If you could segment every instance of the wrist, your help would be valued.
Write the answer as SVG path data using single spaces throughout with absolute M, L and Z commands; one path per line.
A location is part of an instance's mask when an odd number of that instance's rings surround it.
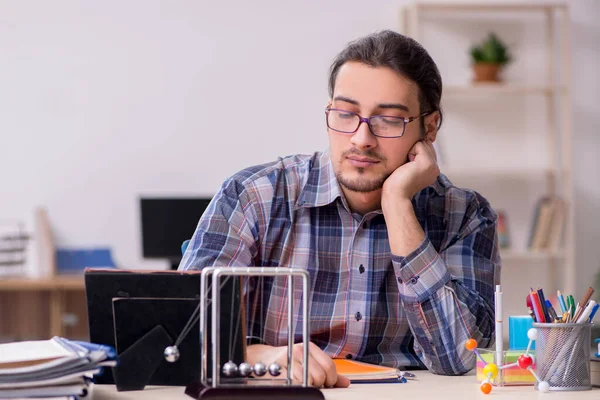
M 382 202 L 381 204 L 382 210 L 387 219 L 396 215 L 401 215 L 408 211 L 413 209 L 412 202 L 411 198 L 401 195 L 385 195 L 385 193 L 382 197 Z

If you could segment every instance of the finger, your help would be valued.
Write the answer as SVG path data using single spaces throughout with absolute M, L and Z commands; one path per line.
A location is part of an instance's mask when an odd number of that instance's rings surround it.
M 323 368 L 315 358 L 311 356 L 309 359 L 309 374 L 311 378 L 312 385 L 318 388 L 322 387 L 326 382 L 326 373 Z
M 323 352 L 318 346 L 311 342 L 310 345 L 310 349 L 311 359 L 313 357 L 323 371 L 324 376 L 324 380 L 323 384 L 327 387 L 333 387 L 337 380 L 337 372 L 333 361 L 330 356 Z
M 334 386 L 334 387 L 339 388 L 345 388 L 349 386 L 351 382 L 350 383 L 350 379 L 342 375 L 338 375 L 337 378 L 337 380 Z
M 431 141 L 425 139 L 417 142 L 413 147 L 410 153 L 415 153 L 414 158 L 420 155 L 425 156 L 435 162 L 437 162 L 437 158 L 435 150 Z
M 293 385 L 301 385 L 303 381 L 302 365 L 299 361 L 295 360 L 291 363 L 292 371 L 291 377 Z M 287 379 L 288 377 L 288 370 L 287 366 L 281 369 L 281 375 L 277 378 L 282 379 L 280 378 Z M 309 377 L 309 385 L 310 383 L 310 375 Z
M 303 369 L 302 365 L 300 361 L 296 359 L 293 359 L 293 368 L 292 375 L 293 383 L 299 385 L 303 384 Z M 308 385 L 312 387 L 312 379 L 310 375 L 309 374 Z

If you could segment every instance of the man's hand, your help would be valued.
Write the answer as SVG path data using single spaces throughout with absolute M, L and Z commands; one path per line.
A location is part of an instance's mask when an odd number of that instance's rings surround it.
M 386 203 L 400 199 L 406 199 L 411 200 L 414 195 L 426 187 L 434 183 L 440 173 L 437 161 L 435 150 L 431 141 L 427 140 L 422 140 L 415 143 L 409 152 L 408 157 L 408 162 L 396 169 L 384 182 L 382 196 L 382 207 L 385 207 Z
M 435 182 L 440 173 L 434 148 L 431 141 L 423 140 L 417 142 L 410 150 L 408 156 L 408 162 L 396 169 L 385 181 L 383 187 L 381 205 L 388 230 L 388 236 L 391 250 L 393 254 L 405 257 L 417 248 L 424 240 L 425 234 L 415 215 L 411 201 L 416 193 Z
M 343 376 L 338 375 L 333 360 L 317 346 L 312 341 L 309 345 L 309 385 L 319 388 L 324 386 L 327 387 L 348 387 L 350 383 L 349 379 Z M 265 345 L 252 345 L 247 347 L 247 362 L 253 365 L 258 362 L 262 362 L 268 367 L 271 363 L 276 362 L 282 367 L 282 375 L 287 376 L 287 346 L 276 347 Z M 293 345 L 292 349 L 293 381 L 297 384 L 301 384 L 303 379 L 303 369 L 302 365 L 303 357 L 303 343 Z

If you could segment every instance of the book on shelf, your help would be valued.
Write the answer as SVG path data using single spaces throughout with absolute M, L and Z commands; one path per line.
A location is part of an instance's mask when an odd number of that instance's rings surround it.
M 558 197 L 543 197 L 537 203 L 535 209 L 530 233 L 528 246 L 531 251 L 555 251 L 560 248 L 562 239 L 565 221 L 566 207 L 564 200 Z

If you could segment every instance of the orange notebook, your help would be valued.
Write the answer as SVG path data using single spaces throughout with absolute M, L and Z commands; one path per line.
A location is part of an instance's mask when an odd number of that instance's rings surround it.
M 343 359 L 333 359 L 338 374 L 348 377 L 353 383 L 361 383 L 392 382 L 404 382 L 406 381 L 401 372 L 395 368 L 375 365 L 362 362 Z

